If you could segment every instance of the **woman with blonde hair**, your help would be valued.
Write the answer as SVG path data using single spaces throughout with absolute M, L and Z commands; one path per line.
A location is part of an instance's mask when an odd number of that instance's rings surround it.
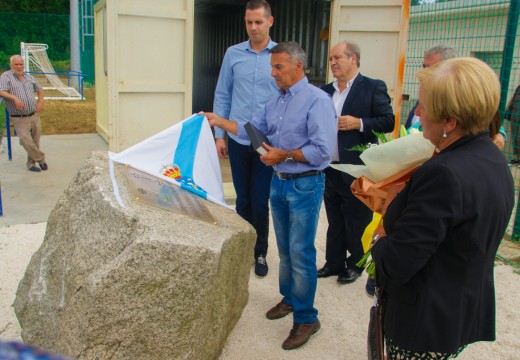
M 424 137 L 436 146 L 436 155 L 416 170 L 408 183 L 389 206 L 384 218 L 384 227 L 376 231 L 372 253 L 376 265 L 378 282 L 385 304 L 383 320 L 388 359 L 454 359 L 470 342 L 495 340 L 494 258 L 510 217 L 514 200 L 513 180 L 504 156 L 492 142 L 488 130 L 499 104 L 500 88 L 496 75 L 488 65 L 474 58 L 455 58 L 419 71 L 417 75 L 420 83 L 419 102 L 416 113 L 420 118 Z

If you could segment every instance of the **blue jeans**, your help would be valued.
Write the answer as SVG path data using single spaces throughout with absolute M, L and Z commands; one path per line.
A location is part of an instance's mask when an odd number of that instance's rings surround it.
M 255 258 L 261 255 L 266 256 L 268 247 L 269 219 L 269 208 L 268 204 L 270 183 L 273 171 L 272 167 L 267 166 L 260 161 L 259 154 L 249 146 L 242 145 L 230 138 L 228 140 L 228 150 L 234 187 L 237 196 L 236 201 L 236 210 L 239 215 L 253 226 L 257 234 L 257 238 L 254 250 L 254 254 Z
M 313 323 L 317 321 L 318 310 L 313 307 L 317 284 L 316 251 L 314 244 L 324 189 L 325 175 L 321 172 L 319 175 L 299 178 L 292 180 L 281 180 L 274 175 L 271 184 L 270 201 L 280 260 L 279 271 L 279 289 L 285 303 L 293 306 L 293 320 L 294 324 L 307 323 Z

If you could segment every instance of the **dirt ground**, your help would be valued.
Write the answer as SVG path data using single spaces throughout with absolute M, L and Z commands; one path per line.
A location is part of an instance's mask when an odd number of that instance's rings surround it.
M 59 100 L 48 100 L 44 101 L 44 107 L 40 115 L 43 135 L 81 134 L 92 133 L 96 133 L 96 115 L 95 92 L 95 88 L 84 88 L 84 94 L 86 99 L 81 101 Z M 2 104 L 2 115 L 4 110 Z M 11 123 L 11 132 L 13 130 Z
M 96 133 L 96 115 L 95 92 L 94 88 L 85 88 L 84 93 L 86 100 L 80 101 L 52 100 L 45 101 L 44 108 L 41 115 L 42 129 L 44 135 L 74 134 Z

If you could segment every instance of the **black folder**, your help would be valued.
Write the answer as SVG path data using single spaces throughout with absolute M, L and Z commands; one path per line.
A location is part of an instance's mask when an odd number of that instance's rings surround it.
M 267 143 L 265 144 L 271 145 L 268 139 L 265 135 L 261 133 L 259 129 L 249 122 L 247 122 L 244 126 L 245 129 L 250 139 L 252 147 L 261 155 L 263 155 L 267 154 L 267 150 L 262 146 L 262 143 Z

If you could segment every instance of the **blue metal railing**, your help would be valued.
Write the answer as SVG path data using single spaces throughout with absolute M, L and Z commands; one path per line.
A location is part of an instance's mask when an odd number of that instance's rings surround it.
M 13 160 L 12 159 L 12 151 L 11 140 L 10 121 L 10 116 L 6 106 L 5 108 L 5 119 L 6 119 L 5 123 L 7 143 L 8 157 L 9 161 Z
M 53 73 L 37 72 L 29 72 L 29 74 L 55 75 L 60 76 L 67 76 L 67 86 L 71 87 L 71 84 L 74 79 L 77 81 L 77 88 L 82 100 L 84 97 L 84 79 L 89 75 L 81 73 L 77 71 L 61 71 Z M 10 116 L 6 106 L 5 109 L 5 123 L 7 144 L 8 160 L 12 162 L 12 152 L 11 137 Z M 1 189 L 1 183 L 0 185 L 0 216 L 3 216 L 2 198 Z
M 84 78 L 88 77 L 88 75 L 77 71 L 69 70 L 64 71 L 48 72 L 27 72 L 28 74 L 37 75 L 54 75 L 58 76 L 67 77 L 67 87 L 71 87 L 72 80 L 76 79 L 77 85 L 77 89 L 82 99 L 84 99 Z
M 55 75 L 65 77 L 67 77 L 67 87 L 71 87 L 72 80 L 76 79 L 77 83 L 77 90 L 80 94 L 82 99 L 84 99 L 84 78 L 88 78 L 88 74 L 85 74 L 78 71 L 70 70 L 62 70 L 64 71 L 46 72 L 27 72 L 28 74 L 45 75 Z M 4 66 L 0 66 L 0 73 L 11 68 Z
M 5 124 L 7 132 L 7 140 L 8 158 L 11 162 L 12 158 L 11 145 L 10 126 L 10 123 L 9 114 L 6 106 L 5 110 L 6 120 Z M 0 184 L 0 216 L 3 216 L 2 198 L 1 189 L 1 182 Z

